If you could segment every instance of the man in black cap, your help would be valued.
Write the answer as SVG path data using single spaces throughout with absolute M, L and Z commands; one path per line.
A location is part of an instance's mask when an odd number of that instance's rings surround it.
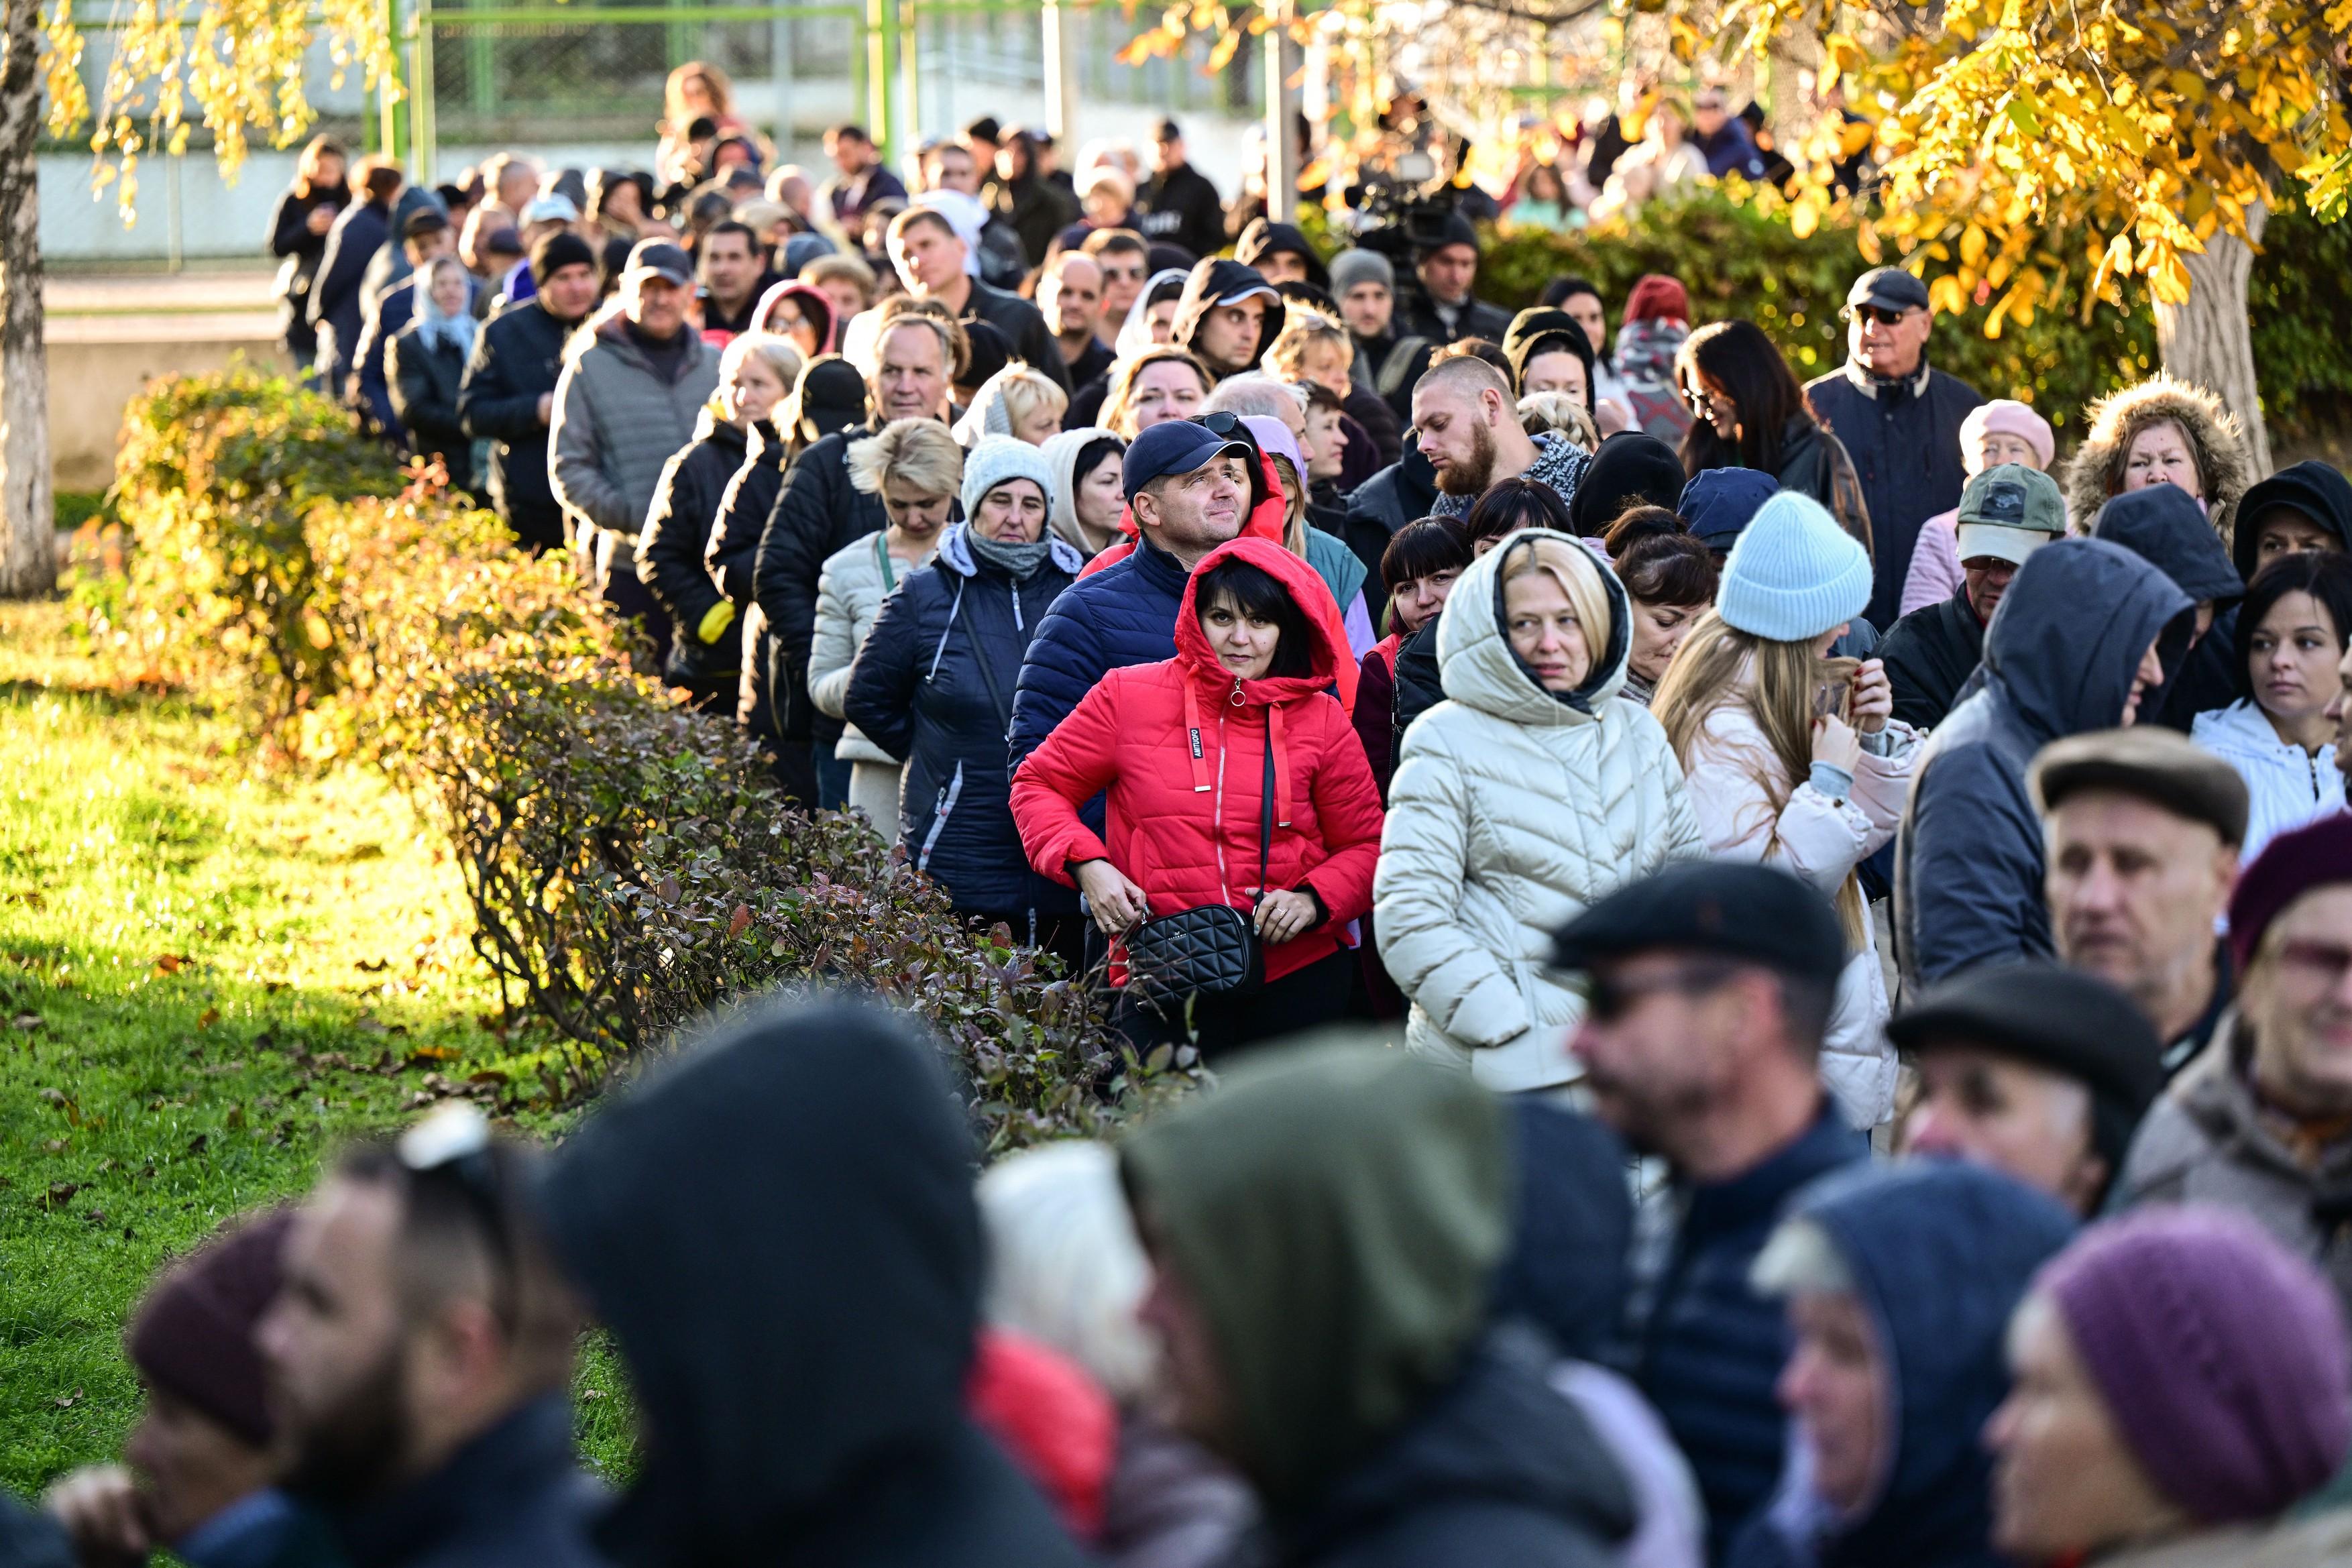
M 2156 1031 L 2129 998 L 2101 979 L 2045 961 L 1985 967 L 1941 984 L 1889 1025 L 1888 1035 L 1918 1072 L 1918 1089 L 1902 1119 L 1898 1147 L 1905 1155 L 1958 1157 L 1989 1166 L 2048 1193 L 2086 1217 L 2096 1214 L 2127 1152 L 2132 1134 L 2164 1083 Z
M 1843 313 L 1849 324 L 1849 358 L 1843 366 L 1806 384 L 1811 407 L 1846 447 L 1863 487 L 1874 542 L 1874 590 L 1865 616 L 1883 631 L 1896 618 L 1915 540 L 1926 519 L 1956 508 L 1967 476 L 1959 441 L 1960 424 L 1984 399 L 1974 388 L 1927 365 L 1927 351 L 1934 313 L 1926 285 L 1903 268 L 1886 266 L 1865 272 L 1850 289 Z
M 1773 1393 L 1787 1353 L 1780 1304 L 1751 1289 L 1748 1274 L 1788 1195 L 1824 1173 L 1867 1158 L 1866 1140 L 1845 1128 L 1818 1080 L 1817 1059 L 1849 949 L 1836 912 L 1818 892 L 1788 873 L 1759 866 L 1702 861 L 1679 864 L 1601 900 L 1558 932 L 1555 963 L 1585 974 L 1586 1013 L 1571 1041 L 1597 1112 L 1641 1151 L 1665 1158 L 1674 1174 L 1671 1199 L 1653 1209 L 1675 1228 L 1670 1243 L 1642 1248 L 1633 1316 L 1634 1375 L 1691 1463 L 1710 1521 L 1710 1560 L 1769 1498 L 1783 1468 L 1786 1421 Z
M 1448 214 L 1434 244 L 1420 247 L 1416 266 L 1424 298 L 1400 330 L 1400 335 L 1424 336 L 1443 344 L 1465 338 L 1480 338 L 1499 343 L 1509 331 L 1513 315 L 1504 309 L 1476 299 L 1474 292 L 1480 258 L 1475 229 L 1468 218 L 1458 212 Z
M 1226 247 L 1223 203 L 1214 184 L 1189 164 L 1181 127 L 1169 118 L 1156 127 L 1150 153 L 1152 172 L 1136 191 L 1133 225 L 1148 240 L 1170 242 L 1190 252 L 1195 258 L 1208 258 Z
M 536 293 L 500 310 L 479 331 L 457 397 L 460 420 L 467 436 L 490 442 L 488 491 L 493 508 L 523 546 L 535 553 L 564 542 L 563 515 L 550 486 L 547 443 L 565 342 L 597 301 L 597 256 L 588 243 L 563 228 L 542 235 L 532 253 L 530 273 Z
M 2029 782 L 2046 832 L 2044 888 L 2053 938 L 2061 962 L 2100 977 L 2130 997 L 2158 1032 L 2162 1071 L 2176 1072 L 2204 1047 L 2232 998 L 2228 950 L 2216 935 L 2236 881 L 2250 809 L 2246 784 L 2233 766 L 2171 730 L 2137 725 L 2072 737 L 2050 744 L 2037 757 Z

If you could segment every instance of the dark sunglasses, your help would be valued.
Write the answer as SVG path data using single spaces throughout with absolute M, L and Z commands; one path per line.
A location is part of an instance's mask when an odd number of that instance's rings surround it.
M 1620 1021 L 1647 997 L 1666 992 L 1696 996 L 1717 988 L 1731 976 L 1735 967 L 1727 963 L 1701 962 L 1685 964 L 1640 981 L 1624 981 L 1591 971 L 1577 978 L 1570 986 L 1583 996 L 1589 1018 L 1604 1026 Z
M 1891 326 L 1901 323 L 1908 315 L 1912 308 L 1891 309 L 1870 304 L 1854 307 L 1855 319 L 1874 321 L 1884 326 Z
M 1251 438 L 1239 416 L 1224 410 L 1193 416 L 1192 421 L 1202 426 L 1220 437 L 1247 440 Z

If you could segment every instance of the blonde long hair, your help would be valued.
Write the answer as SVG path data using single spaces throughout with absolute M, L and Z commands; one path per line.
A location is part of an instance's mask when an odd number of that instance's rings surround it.
M 1811 772 L 1814 696 L 1825 684 L 1842 685 L 1841 674 L 1850 678 L 1853 660 L 1824 660 L 1815 654 L 1813 642 L 1774 642 L 1732 627 L 1711 607 L 1692 628 L 1662 677 L 1651 705 L 1685 771 L 1707 721 L 1724 705 L 1739 702 L 1761 730 L 1775 769 L 1751 766 L 1751 775 L 1764 789 L 1776 816 Z M 1857 879 L 1850 872 L 1835 900 L 1849 941 L 1859 949 L 1864 935 L 1863 902 Z

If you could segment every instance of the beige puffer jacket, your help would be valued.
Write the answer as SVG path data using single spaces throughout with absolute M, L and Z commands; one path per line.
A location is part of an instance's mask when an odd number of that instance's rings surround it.
M 1582 1006 L 1548 963 L 1552 932 L 1596 900 L 1678 858 L 1704 858 L 1706 848 L 1665 734 L 1647 710 L 1621 697 L 1630 644 L 1629 599 L 1604 564 L 1613 624 L 1594 675 L 1570 700 L 1543 690 L 1510 647 L 1501 622 L 1501 571 L 1507 558 L 1536 536 L 1586 546 L 1568 535 L 1530 530 L 1476 561 L 1459 581 L 1439 621 L 1437 649 L 1445 700 L 1422 715 L 1406 733 L 1393 782 L 1375 889 L 1376 933 L 1388 971 L 1412 1005 L 1406 1044 L 1420 1053 L 1469 1064 L 1482 1083 L 1508 1091 L 1571 1084 L 1583 1075 L 1567 1045 Z
M 841 719 L 855 658 L 864 645 L 883 604 L 898 581 L 930 560 L 935 551 L 928 550 L 917 563 L 888 560 L 886 581 L 884 533 L 859 538 L 830 557 L 822 564 L 807 679 L 813 706 L 829 716 Z M 834 749 L 836 759 L 855 763 L 873 763 L 896 770 L 899 763 L 850 725 Z

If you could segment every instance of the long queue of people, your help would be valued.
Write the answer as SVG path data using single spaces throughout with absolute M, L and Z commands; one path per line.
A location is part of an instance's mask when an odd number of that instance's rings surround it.
M 2319 461 L 2258 477 L 2215 397 L 2162 376 L 2101 401 L 2065 462 L 2046 419 L 1933 369 L 1928 292 L 1893 267 L 1854 280 L 1844 363 L 1807 385 L 1752 322 L 1699 323 L 1678 280 L 1647 277 L 1620 302 L 1571 278 L 1516 317 L 1477 299 L 1478 234 L 1465 223 L 1329 257 L 1277 225 L 1202 259 L 1111 226 L 1040 257 L 1025 300 L 982 279 L 986 226 L 918 198 L 881 225 L 895 289 L 850 308 L 813 276 L 771 285 L 743 331 L 713 343 L 702 256 L 656 235 L 628 247 L 600 310 L 596 258 L 568 227 L 534 240 L 535 298 L 489 315 L 457 392 L 480 416 L 490 495 L 523 542 L 568 547 L 685 700 L 736 716 L 804 805 L 858 809 L 958 910 L 1114 986 L 1121 1031 L 1222 1081 L 1121 1141 L 1008 1158 L 973 1183 L 969 1138 L 920 1041 L 854 1005 L 762 1010 L 622 1091 L 551 1163 L 447 1121 L 339 1165 L 275 1252 L 287 1282 L 227 1328 L 288 1433 L 247 1475 L 287 1542 L 372 1560 L 820 1559 L 1348 1563 L 2304 1563 L 2352 1553 L 2347 1173 L 2352 1170 L 2352 833 L 2339 766 L 2352 673 L 2352 482 Z M 646 1415 L 645 1471 L 614 1507 L 578 1482 L 554 1414 L 582 1313 L 614 1331 Z M 67 1482 L 52 1506 L 80 1540 L 189 1543 L 205 1510 L 163 1513 L 135 1442 L 133 1468 Z M 1399 1049 L 1267 1043 L 1350 1019 Z

